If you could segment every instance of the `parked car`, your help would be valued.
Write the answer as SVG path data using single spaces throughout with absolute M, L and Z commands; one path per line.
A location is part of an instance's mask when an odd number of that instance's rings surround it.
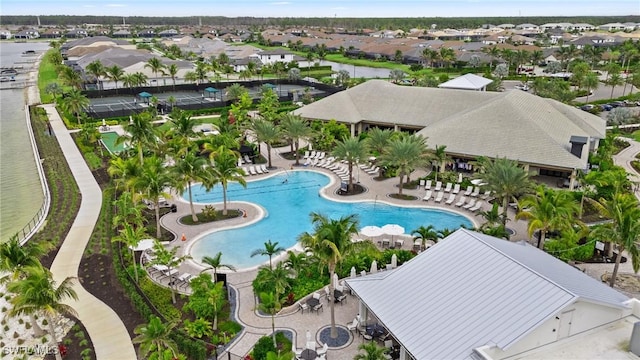
M 524 91 L 528 91 L 529 89 L 529 88 L 528 84 L 518 84 L 520 85 L 516 85 L 515 88 L 516 89 Z
M 614 107 L 609 104 L 603 104 L 599 106 L 602 111 L 609 111 L 613 109 L 613 108 Z
M 594 109 L 595 107 L 595 106 L 591 104 L 587 104 L 580 107 L 580 109 L 584 111 L 590 111 Z
M 615 101 L 609 104 L 612 106 L 615 107 L 624 107 L 626 106 L 625 102 L 621 101 Z

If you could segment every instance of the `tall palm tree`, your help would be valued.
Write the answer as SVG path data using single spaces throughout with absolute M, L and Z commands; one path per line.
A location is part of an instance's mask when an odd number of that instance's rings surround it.
M 229 182 L 237 182 L 246 188 L 246 182 L 243 171 L 237 167 L 237 157 L 234 152 L 221 146 L 217 151 L 213 153 L 213 165 L 205 169 L 207 169 L 202 176 L 203 182 L 206 181 L 211 184 L 220 183 L 223 191 L 223 215 L 227 216 L 227 190 Z
M 332 156 L 339 160 L 346 161 L 348 166 L 349 179 L 348 186 L 348 191 L 353 191 L 353 166 L 356 165 L 367 157 L 368 151 L 367 143 L 358 137 L 345 137 L 342 141 L 338 142 L 335 146 L 332 152 Z
M 223 288 L 223 282 L 218 282 L 213 285 L 213 287 L 207 291 L 207 301 L 209 305 L 211 305 L 214 318 L 212 323 L 212 327 L 213 331 L 217 331 L 218 316 L 224 304 L 226 298 L 226 294 Z
M 131 188 L 133 179 L 139 175 L 142 169 L 141 163 L 134 157 L 127 158 L 114 156 L 110 161 L 107 171 L 110 176 L 115 180 L 116 189 L 120 188 L 121 185 L 125 192 L 128 192 Z
M 139 324 L 133 331 L 137 336 L 131 341 L 135 344 L 139 344 L 139 354 L 140 358 L 151 358 L 152 356 L 159 360 L 164 358 L 164 354 L 166 350 L 170 351 L 172 356 L 176 357 L 178 350 L 177 344 L 171 339 L 171 335 L 178 324 L 176 320 L 169 320 L 165 322 L 153 314 L 148 324 Z
M 140 282 L 139 281 L 138 272 L 138 268 L 135 259 L 134 247 L 135 249 L 142 240 L 149 237 L 146 233 L 145 227 L 137 226 L 125 222 L 122 229 L 119 230 L 119 235 L 112 238 L 112 242 L 121 242 L 125 244 L 130 250 L 131 260 L 134 270 L 134 275 L 136 283 Z
M 106 67 L 105 72 L 106 70 L 106 76 L 111 80 L 115 82 L 115 87 L 117 93 L 118 85 L 118 81 L 122 80 L 124 75 L 124 72 L 122 68 L 117 65 L 114 65 L 110 67 Z
M 181 193 L 188 189 L 190 209 L 193 222 L 198 222 L 198 220 L 193 203 L 192 194 L 192 186 L 193 182 L 198 180 L 202 176 L 204 172 L 203 168 L 206 166 L 207 162 L 204 158 L 196 155 L 192 152 L 188 152 L 183 156 L 177 159 L 175 166 L 172 168 L 173 178 L 172 183 L 178 193 Z
M 489 56 L 490 58 L 489 65 L 490 63 L 490 72 L 491 72 L 493 64 L 500 56 L 500 50 L 497 46 L 493 45 L 493 46 L 483 48 L 483 52 Z
M 503 225 L 506 226 L 508 205 L 515 197 L 527 193 L 531 186 L 531 181 L 527 172 L 519 166 L 518 162 L 504 158 L 497 158 L 493 160 L 482 158 L 478 162 L 482 170 L 477 176 L 483 179 L 486 184 L 486 189 L 490 191 L 498 200 L 502 202 L 503 220 Z
M 544 249 L 544 243 L 547 232 L 551 230 L 563 230 L 570 227 L 574 224 L 574 219 L 579 210 L 578 205 L 574 200 L 570 193 L 566 191 L 556 191 L 546 188 L 543 184 L 537 187 L 535 195 L 529 195 L 524 197 L 519 203 L 518 208 L 523 209 L 516 215 L 516 219 L 520 219 L 524 218 L 529 220 L 528 231 L 530 238 L 536 231 L 540 231 L 539 235 L 538 248 Z
M 269 257 L 269 268 L 273 271 L 272 260 L 273 256 L 285 251 L 285 248 L 278 246 L 279 242 L 273 242 L 270 240 L 264 243 L 264 248 L 257 249 L 251 252 L 251 257 L 258 256 L 265 256 L 265 255 Z
M 133 87 L 136 87 L 137 77 L 133 74 L 124 74 L 121 78 L 124 87 L 129 88 L 132 93 L 133 93 Z
M 156 223 L 156 238 L 160 239 L 162 235 L 161 231 L 159 210 L 160 206 L 159 201 L 161 196 L 167 198 L 171 196 L 165 192 L 165 188 L 169 187 L 172 183 L 172 179 L 168 169 L 164 166 L 163 161 L 159 158 L 154 156 L 144 160 L 141 173 L 133 181 L 133 188 L 141 193 L 142 197 L 150 201 L 154 204 Z
M 285 266 L 293 271 L 297 276 L 300 272 L 308 263 L 306 254 L 302 252 L 300 253 L 296 253 L 290 250 L 286 252 L 288 256 L 285 262 Z
M 611 73 L 613 74 L 609 74 L 608 80 L 606 81 L 606 85 L 611 86 L 610 100 L 611 99 L 613 99 L 613 94 L 616 86 L 620 86 L 624 83 L 624 79 L 622 77 L 620 73 Z
M 262 291 L 259 295 L 260 301 L 258 305 L 258 310 L 265 313 L 269 314 L 271 318 L 272 336 L 274 346 L 277 346 L 276 340 L 275 323 L 275 316 L 281 309 L 282 304 L 278 296 L 275 292 L 266 293 Z
M 438 172 L 444 172 L 446 163 L 447 162 L 449 158 L 446 152 L 446 145 L 439 145 L 441 146 L 436 145 L 432 155 L 433 157 L 437 162 L 437 164 L 435 176 L 435 180 L 437 183 L 438 179 Z
M 81 89 L 83 81 L 80 73 L 68 66 L 63 66 L 59 74 L 60 79 L 63 84 L 70 86 L 75 89 Z
M 10 316 L 17 316 L 29 314 L 43 313 L 46 317 L 49 329 L 49 334 L 52 338 L 53 346 L 57 347 L 58 341 L 55 331 L 53 318 L 61 314 L 66 314 L 77 316 L 75 310 L 70 306 L 62 302 L 68 299 L 78 300 L 78 298 L 73 286 L 73 282 L 75 278 L 67 277 L 57 286 L 50 271 L 42 267 L 32 267 L 27 270 L 28 275 L 23 279 L 9 284 L 7 289 L 15 295 L 9 302 L 14 306 L 9 313 Z M 61 353 L 57 351 L 55 355 L 57 360 L 62 360 Z
M 176 107 L 168 116 L 170 122 L 172 126 L 171 131 L 171 135 L 176 138 L 181 145 L 180 153 L 176 155 L 182 155 L 188 150 L 191 143 L 191 139 L 195 138 L 199 135 L 194 131 L 194 127 L 198 124 L 197 120 L 195 119 L 187 112 Z
M 85 69 L 86 72 L 93 76 L 98 84 L 100 83 L 100 77 L 106 75 L 106 70 L 104 66 L 99 60 L 95 60 L 87 65 Z
M 112 202 L 112 204 L 116 210 L 112 220 L 113 226 L 117 229 L 123 224 L 127 224 L 134 225 L 138 227 L 143 227 L 144 224 L 142 212 L 144 205 L 136 202 L 132 194 L 125 190 L 117 199 Z
M 332 280 L 337 266 L 345 256 L 349 255 L 353 250 L 353 246 L 351 240 L 351 236 L 358 232 L 358 221 L 356 215 L 352 215 L 344 216 L 337 220 L 331 219 L 323 215 L 316 213 L 311 213 L 311 218 L 314 228 L 312 235 L 306 232 L 300 236 L 302 245 L 312 250 L 315 256 L 328 266 L 330 277 Z M 337 337 L 337 330 L 335 326 L 335 302 L 330 302 L 331 314 L 331 331 L 330 335 L 333 339 Z M 330 293 L 334 293 L 334 283 L 330 282 Z
M 61 104 L 64 109 L 72 114 L 76 117 L 76 123 L 80 124 L 81 113 L 90 103 L 89 99 L 85 95 L 81 93 L 81 90 L 73 89 L 68 92 L 66 96 L 62 99 Z
M 124 126 L 124 130 L 126 131 L 126 135 L 122 135 L 117 139 L 116 143 L 122 143 L 126 141 L 130 142 L 131 145 L 137 147 L 137 152 L 141 166 L 144 162 L 143 147 L 149 145 L 154 145 L 158 140 L 156 131 L 151 121 L 151 115 L 145 112 L 143 113 L 134 115 L 131 117 L 131 121 Z
M 163 75 L 167 75 L 172 79 L 173 87 L 174 91 L 177 77 L 179 70 L 178 66 L 174 63 L 169 65 L 165 67 L 166 71 L 162 70 Z
M 307 121 L 298 115 L 289 114 L 285 114 L 281 120 L 280 126 L 284 135 L 291 143 L 293 147 L 292 150 L 296 156 L 295 165 L 299 165 L 299 159 L 298 152 L 300 140 L 308 139 L 312 134 L 312 130 Z
M 597 203 L 599 211 L 614 221 L 605 224 L 593 231 L 593 235 L 617 245 L 618 249 L 614 269 L 609 282 L 612 288 L 615 284 L 622 255 L 625 250 L 631 255 L 633 269 L 636 273 L 640 268 L 640 252 L 637 244 L 640 239 L 640 210 L 637 199 L 632 194 L 618 192 L 609 200 L 603 198 Z
M 364 352 L 362 353 L 357 353 L 353 360 L 385 360 L 386 358 L 385 354 L 388 350 L 385 348 L 378 346 L 376 342 L 372 341 L 368 342 L 365 342 L 359 345 L 358 349 Z
M 375 127 L 377 128 L 371 128 L 367 133 L 367 139 L 368 147 L 374 152 L 378 155 L 382 154 L 387 146 L 393 134 L 393 131 L 388 129 L 382 129 Z
M 201 262 L 204 264 L 209 265 L 209 267 L 201 271 L 203 272 L 209 270 L 214 270 L 214 281 L 218 280 L 217 279 L 217 269 L 222 268 L 226 268 L 230 270 L 235 272 L 236 268 L 232 265 L 228 264 L 223 264 L 221 261 L 222 252 L 218 252 L 214 257 L 204 256 Z
M 150 264 L 155 265 L 162 265 L 167 267 L 167 272 L 171 273 L 171 270 L 178 268 L 184 261 L 191 258 L 190 256 L 186 255 L 181 256 L 177 256 L 177 252 L 180 247 L 175 246 L 170 249 L 168 249 L 157 240 L 155 240 L 154 243 L 153 250 L 155 254 L 155 258 L 151 260 Z M 171 276 L 169 281 L 169 286 L 171 290 L 172 296 L 172 301 L 174 305 L 176 303 L 175 290 L 176 285 L 176 281 L 172 281 Z
M 411 232 L 412 235 L 415 234 L 417 235 L 413 237 L 413 240 L 421 240 L 421 246 L 423 250 L 426 246 L 426 240 L 430 240 L 437 244 L 438 240 L 438 233 L 433 225 L 429 225 L 427 226 L 421 226 Z
M 439 51 L 439 56 L 441 60 L 444 65 L 444 67 L 446 67 L 450 66 L 450 64 L 456 60 L 456 55 L 454 50 L 450 48 L 445 47 L 441 47 Z
M 419 167 L 426 165 L 428 151 L 426 147 L 426 140 L 420 135 L 413 135 L 398 139 L 392 140 L 385 149 L 380 159 L 382 164 L 397 168 L 399 179 L 398 189 L 400 195 L 402 195 L 404 175 L 409 176 L 412 171 Z
M 151 70 L 155 75 L 156 80 L 156 84 L 159 90 L 159 88 L 158 73 L 162 71 L 162 70 L 165 66 L 160 59 L 160 58 L 155 57 L 151 57 L 144 66 L 146 68 L 150 68 Z
M 503 214 L 499 210 L 499 202 L 493 202 L 491 210 L 482 210 L 477 213 L 476 216 L 480 216 L 484 219 L 484 223 L 480 226 L 480 230 L 484 230 L 485 228 L 489 228 L 494 227 L 497 225 L 503 225 L 503 220 L 502 218 Z
M 585 77 L 583 81 L 583 85 L 587 92 L 586 102 L 588 103 L 589 101 L 589 97 L 591 94 L 592 90 L 594 90 L 598 89 L 600 82 L 597 74 L 593 72 L 589 72 Z
M 256 138 L 258 142 L 264 142 L 267 146 L 268 167 L 272 169 L 271 146 L 275 141 L 280 140 L 281 134 L 280 128 L 273 123 L 269 121 L 261 119 L 256 119 L 253 123 L 252 128 L 255 134 Z

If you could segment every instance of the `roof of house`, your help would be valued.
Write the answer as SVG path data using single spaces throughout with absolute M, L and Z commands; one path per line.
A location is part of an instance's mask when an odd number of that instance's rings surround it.
M 394 271 L 345 280 L 352 290 L 415 359 L 452 359 L 469 358 L 475 348 L 491 344 L 505 350 L 572 303 L 582 301 L 615 308 L 626 308 L 626 296 L 553 257 L 523 242 L 514 243 L 464 229 L 460 229 Z
M 469 73 L 445 82 L 438 85 L 439 88 L 455 89 L 474 90 L 479 90 L 485 87 L 494 81 L 474 74 Z
M 529 163 L 567 169 L 586 168 L 586 156 L 579 158 L 570 153 L 570 137 L 575 135 L 601 139 L 605 137 L 605 121 L 596 116 L 553 100 L 539 97 L 523 91 L 491 92 L 400 86 L 381 80 L 370 80 L 360 85 L 332 95 L 298 109 L 293 112 L 305 118 L 336 121 L 356 124 L 362 122 L 391 126 L 396 125 L 409 128 L 420 129 L 420 133 L 428 138 L 428 144 L 447 145 L 447 152 L 473 156 L 498 156 Z

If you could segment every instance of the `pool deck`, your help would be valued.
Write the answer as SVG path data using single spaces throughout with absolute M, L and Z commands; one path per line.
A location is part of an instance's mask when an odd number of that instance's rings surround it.
M 271 325 L 270 318 L 257 315 L 255 309 L 256 303 L 251 284 L 257 273 L 257 268 L 251 268 L 236 272 L 220 271 L 227 274 L 227 281 L 237 295 L 236 319 L 244 325 L 244 331 L 231 345 L 227 350 L 231 355 L 230 359 L 238 359 L 249 352 L 259 337 L 271 334 Z M 397 177 L 380 181 L 360 170 L 359 183 L 367 189 L 365 193 L 347 197 L 336 195 L 341 183 L 335 174 L 324 168 L 299 166 L 292 169 L 315 170 L 329 175 L 334 181 L 321 190 L 321 195 L 331 199 L 342 201 L 374 200 L 396 205 L 444 209 L 466 216 L 478 225 L 482 220 L 473 213 L 444 203 L 426 202 L 422 201 L 425 189 L 403 190 L 403 193 L 416 196 L 417 200 L 400 200 L 389 197 L 388 194 L 397 193 Z M 190 213 L 188 202 L 174 194 L 173 203 L 177 204 L 177 212 L 162 216 L 161 223 L 176 235 L 176 239 L 168 246 L 179 246 L 179 255 L 186 255 L 194 242 L 213 228 L 224 229 L 242 226 L 259 220 L 262 216 L 260 208 L 244 202 L 228 202 L 228 209 L 242 209 L 247 216 L 213 223 L 191 226 L 180 224 L 178 219 Z M 330 324 L 330 313 L 329 304 L 322 298 L 324 311 L 318 313 L 301 313 L 297 305 L 289 309 L 283 309 L 275 320 L 276 328 L 292 331 L 298 348 L 303 348 L 306 342 L 306 332 L 310 331 L 317 343 L 321 343 L 318 338 L 319 331 Z M 345 327 L 347 323 L 351 322 L 358 312 L 358 300 L 349 294 L 346 304 L 336 304 L 335 312 L 336 324 Z M 279 152 L 288 152 L 289 148 L 272 149 L 272 164 L 275 168 L 267 174 L 248 176 L 248 180 L 259 179 L 286 171 L 291 171 L 294 162 L 281 157 Z M 357 346 L 365 340 L 352 332 L 346 347 L 328 350 L 327 358 L 338 359 L 353 358 L 358 352 Z M 515 231 L 512 241 L 528 240 L 526 234 L 527 223 L 523 221 L 513 221 L 514 213 L 510 208 L 509 213 L 511 219 L 508 226 Z M 204 268 L 190 259 L 180 266 L 179 273 L 189 273 L 196 275 Z M 405 239 L 403 248 L 409 250 L 413 247 L 412 236 L 402 234 L 399 238 Z M 410 176 L 414 179 L 426 175 L 425 171 L 416 171 Z M 194 205 L 197 213 L 203 205 Z M 276 261 L 283 259 L 287 255 L 283 253 Z M 161 284 L 166 285 L 168 279 L 162 279 Z M 488 211 L 489 205 L 485 203 L 483 209 Z M 266 147 L 262 146 L 263 155 L 266 155 Z M 179 289 L 188 294 L 190 289 Z M 187 240 L 182 241 L 182 233 Z M 215 205 L 219 210 L 222 205 Z M 222 358 L 227 358 L 226 352 Z

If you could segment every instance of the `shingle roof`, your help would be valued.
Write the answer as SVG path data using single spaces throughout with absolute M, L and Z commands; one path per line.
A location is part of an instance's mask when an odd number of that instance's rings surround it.
M 570 154 L 570 136 L 587 136 L 593 139 L 605 138 L 605 121 L 596 116 L 553 100 L 539 97 L 523 91 L 487 92 L 400 86 L 381 80 L 370 80 L 365 83 L 325 98 L 293 111 L 305 118 L 328 120 L 334 119 L 340 122 L 355 123 L 364 122 L 387 125 L 397 125 L 421 129 L 420 133 L 428 138 L 428 145 L 447 145 L 447 152 L 471 156 L 500 156 L 529 163 L 567 169 L 586 168 L 587 156 L 580 158 Z
M 627 297 L 551 256 L 525 243 L 514 243 L 466 230 L 461 229 L 392 272 L 345 280 L 353 291 L 415 359 L 457 359 L 470 357 L 474 348 L 486 345 L 493 345 L 505 350 L 573 302 L 580 300 L 623 309 Z

